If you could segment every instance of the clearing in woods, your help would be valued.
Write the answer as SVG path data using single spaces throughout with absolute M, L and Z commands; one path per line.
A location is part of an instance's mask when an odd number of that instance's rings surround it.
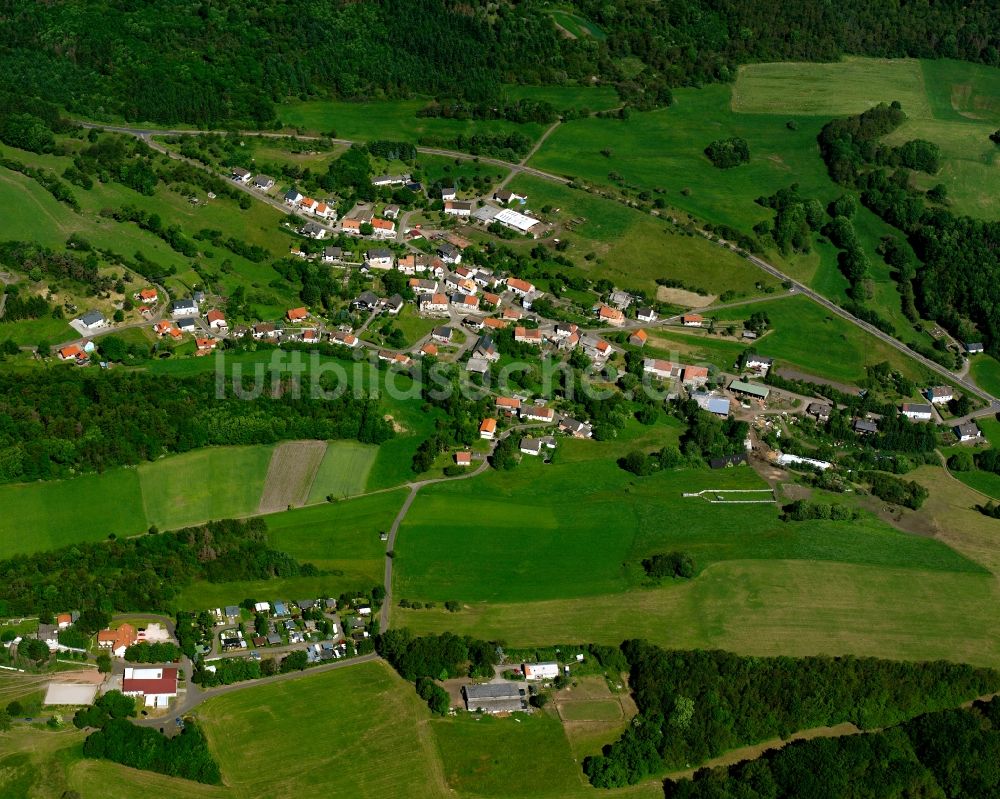
M 327 446 L 326 441 L 307 440 L 287 442 L 277 445 L 272 455 L 259 504 L 259 513 L 263 514 L 276 512 L 304 505 L 309 497 L 309 492 L 326 452 Z

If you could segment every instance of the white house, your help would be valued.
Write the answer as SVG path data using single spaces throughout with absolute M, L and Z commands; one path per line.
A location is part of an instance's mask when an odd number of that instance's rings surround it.
M 751 354 L 746 357 L 745 364 L 745 368 L 759 372 L 766 373 L 770 369 L 773 364 L 773 359 L 755 354 Z
M 394 257 L 391 250 L 379 248 L 381 249 L 371 249 L 365 252 L 365 263 L 368 268 L 373 268 L 387 270 L 392 268 Z
M 902 415 L 913 421 L 930 421 L 933 417 L 933 409 L 931 405 L 919 403 L 903 403 L 901 410 Z
M 252 176 L 250 171 L 238 166 L 231 169 L 231 177 L 235 182 L 239 182 L 245 184 L 249 182 Z
M 77 322 L 84 328 L 88 330 L 92 330 L 107 326 L 107 321 L 103 314 L 97 311 L 90 311 L 77 319 Z
M 386 240 L 394 239 L 396 236 L 396 227 L 394 223 L 384 219 L 373 219 L 371 222 L 373 229 L 372 237 L 377 239 Z
M 174 318 L 192 317 L 198 315 L 199 311 L 198 305 L 194 299 L 180 299 L 172 302 L 171 307 L 171 313 Z
M 455 200 L 457 196 L 456 189 L 453 187 L 443 187 L 441 190 L 441 199 L 445 201 Z
M 547 680 L 556 678 L 560 673 L 560 668 L 558 663 L 554 662 L 543 662 L 539 663 L 526 663 L 521 666 L 526 680 Z
M 981 439 L 983 434 L 975 422 L 968 422 L 963 424 L 957 425 L 952 429 L 960 442 L 965 442 Z
M 292 206 L 297 206 L 303 198 L 303 195 L 295 189 L 290 189 L 283 197 L 285 204 Z
M 214 309 L 206 313 L 206 319 L 211 329 L 215 331 L 224 331 L 228 329 L 227 321 L 221 311 Z
M 675 366 L 672 362 L 665 360 L 652 358 L 648 358 L 643 360 L 643 369 L 644 373 L 652 375 L 660 379 L 670 379 L 674 374 Z
M 473 205 L 471 202 L 450 200 L 444 203 L 444 213 L 448 215 L 452 215 L 460 217 L 468 217 L 472 215 Z
M 925 395 L 930 402 L 935 405 L 943 405 L 948 403 L 954 399 L 954 390 L 948 386 L 935 386 L 926 390 Z
M 534 292 L 535 290 L 535 286 L 529 282 L 518 278 L 509 278 L 507 281 L 507 288 L 515 294 L 521 297 L 523 297 Z
M 253 179 L 252 184 L 256 189 L 264 191 L 268 190 L 274 186 L 275 182 L 270 176 L 264 175 L 258 175 Z
M 430 314 L 447 314 L 449 309 L 448 299 L 447 294 L 437 293 L 430 295 L 424 295 L 420 301 L 420 312 Z
M 654 309 L 647 307 L 637 308 L 636 317 L 638 321 L 646 323 L 651 323 L 656 321 L 657 315 Z
M 522 420 L 546 423 L 552 423 L 555 419 L 555 413 L 553 409 L 542 406 L 527 405 L 529 406 L 522 406 L 520 410 L 520 417 Z

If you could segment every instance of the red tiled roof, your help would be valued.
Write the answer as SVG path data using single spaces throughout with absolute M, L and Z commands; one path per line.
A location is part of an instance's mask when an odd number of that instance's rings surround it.
M 177 690 L 177 668 L 173 667 L 161 669 L 161 677 L 157 679 L 146 679 L 124 678 L 122 692 L 127 693 L 136 692 L 144 694 L 174 694 Z

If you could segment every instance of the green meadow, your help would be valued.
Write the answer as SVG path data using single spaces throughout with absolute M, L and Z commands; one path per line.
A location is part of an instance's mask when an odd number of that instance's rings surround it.
M 571 225 L 572 229 L 559 231 L 559 239 L 569 241 L 568 253 L 582 271 L 594 278 L 607 278 L 626 288 L 639 288 L 652 295 L 655 291 L 657 278 L 673 278 L 715 294 L 729 290 L 742 294 L 756 294 L 758 285 L 775 285 L 776 281 L 735 254 L 696 235 L 686 233 L 662 220 L 612 200 L 527 175 L 520 174 L 511 182 L 510 188 L 528 196 L 528 208 L 549 220 Z
M 517 131 L 532 139 L 538 138 L 544 130 L 544 125 L 533 123 L 520 124 L 501 120 L 470 120 L 418 117 L 416 112 L 430 103 L 428 99 L 368 102 L 322 101 L 309 101 L 282 105 L 277 113 L 285 126 L 312 133 L 335 133 L 337 138 L 364 141 L 379 139 L 394 139 L 416 143 L 423 136 L 469 136 L 479 133 L 505 133 Z
M 205 521 L 249 516 L 256 514 L 273 448 L 272 444 L 248 447 L 210 447 L 140 465 L 138 469 L 142 489 L 144 510 L 149 523 L 163 529 L 176 529 Z
M 382 581 L 386 544 L 379 539 L 379 533 L 389 529 L 406 496 L 406 491 L 397 490 L 331 503 L 325 503 L 267 516 L 269 542 L 274 548 L 288 553 L 300 561 L 313 563 L 322 570 L 331 573 L 342 588 L 367 588 Z
M 557 25 L 573 38 L 581 38 L 590 37 L 600 40 L 606 39 L 607 34 L 592 22 L 574 11 L 566 9 L 553 9 L 548 12 Z
M 377 456 L 378 448 L 372 445 L 367 445 L 354 441 L 337 441 L 329 444 L 309 492 L 308 503 L 323 502 L 327 496 L 344 497 L 362 493 L 367 482 L 368 475 Z
M 441 797 L 445 792 L 440 764 L 427 726 L 429 711 L 413 690 L 384 663 L 375 662 L 252 688 L 210 700 L 197 711 L 219 764 L 230 796 L 302 797 L 324 784 L 330 793 L 331 781 L 350 781 L 342 786 L 345 794 L 364 799 Z
M 543 86 L 509 85 L 504 87 L 504 92 L 508 98 L 513 100 L 526 99 L 549 102 L 559 110 L 573 108 L 599 111 L 617 107 L 620 103 L 617 91 L 611 86 Z
M 979 354 L 971 357 L 970 374 L 977 385 L 995 396 L 1000 396 L 1000 363 L 991 356 L 984 354 Z
M 771 330 L 751 344 L 761 354 L 773 357 L 817 376 L 854 384 L 865 377 L 865 367 L 886 361 L 912 379 L 919 381 L 929 377 L 929 373 L 920 365 L 896 349 L 803 296 L 787 296 L 774 300 L 755 304 L 744 309 L 722 309 L 717 316 L 717 326 L 724 326 L 727 321 L 741 322 L 755 311 L 765 312 L 771 321 Z
M 419 493 L 402 525 L 395 551 L 395 594 L 402 599 L 498 603 L 552 601 L 628 592 L 643 582 L 640 560 L 654 553 L 679 550 L 691 553 L 700 570 L 725 561 L 750 560 L 824 561 L 919 571 L 980 574 L 985 570 L 938 542 L 905 535 L 871 516 L 850 524 L 830 522 L 781 523 L 776 505 L 711 504 L 683 493 L 767 487 L 751 469 L 724 470 L 684 469 L 637 479 L 620 469 L 597 442 L 561 441 L 554 464 L 547 465 L 526 457 L 513 473 L 489 473 L 474 481 L 460 481 L 430 486 Z

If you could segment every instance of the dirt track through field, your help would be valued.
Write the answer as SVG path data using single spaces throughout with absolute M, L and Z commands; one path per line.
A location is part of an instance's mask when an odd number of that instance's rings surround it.
M 259 506 L 259 513 L 264 514 L 286 510 L 289 506 L 298 507 L 306 503 L 310 490 L 326 451 L 327 445 L 325 441 L 308 440 L 282 443 L 275 448 L 270 461 Z

